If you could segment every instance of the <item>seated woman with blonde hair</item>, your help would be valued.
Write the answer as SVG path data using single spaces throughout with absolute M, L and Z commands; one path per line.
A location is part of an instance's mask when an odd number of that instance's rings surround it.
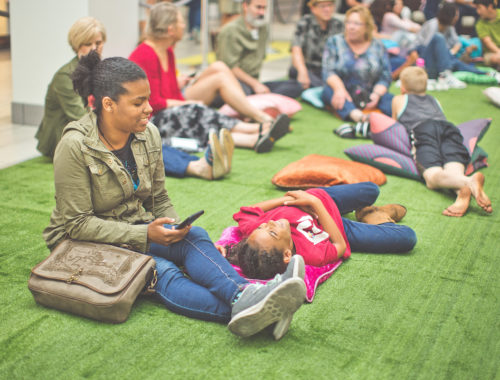
M 101 55 L 104 43 L 106 42 L 106 32 L 102 23 L 93 17 L 84 17 L 76 21 L 69 30 L 68 37 L 68 41 L 76 56 L 72 58 L 70 62 L 61 67 L 55 74 L 48 87 L 45 99 L 44 115 L 36 135 L 38 142 L 37 149 L 44 155 L 52 158 L 57 144 L 60 140 L 63 129 L 69 122 L 80 119 L 86 112 L 86 108 L 80 96 L 74 91 L 71 76 L 78 64 L 79 60 L 82 56 L 87 55 L 91 50 L 95 50 Z
M 332 36 L 327 40 L 323 57 L 323 79 L 326 84 L 323 89 L 322 97 L 325 104 L 329 104 L 343 120 L 351 120 L 357 123 L 355 127 L 350 126 L 345 130 L 341 127 L 335 132 L 342 137 L 347 137 L 355 132 L 359 132 L 366 137 L 368 130 L 368 117 L 367 113 L 377 108 L 385 114 L 391 116 L 391 103 L 393 95 L 387 91 L 392 81 L 390 64 L 387 52 L 382 42 L 373 38 L 373 34 L 376 28 L 373 18 L 368 8 L 361 6 L 357 6 L 350 9 L 346 14 L 344 33 Z
M 259 153 L 270 151 L 275 141 L 285 135 L 289 129 L 289 121 L 287 115 L 280 115 L 274 120 L 264 112 L 251 105 L 248 101 L 239 83 L 226 65 L 220 61 L 214 63 L 194 77 L 183 75 L 177 76 L 173 47 L 182 38 L 185 27 L 183 16 L 175 5 L 168 3 L 159 3 L 152 7 L 146 27 L 146 39 L 131 54 L 129 59 L 138 64 L 147 74 L 151 89 L 151 104 L 153 108 L 153 122 L 159 129 L 163 137 L 185 137 L 198 139 L 201 146 L 206 145 L 208 130 L 212 128 L 219 130 L 223 128 L 229 129 L 237 147 L 253 148 Z M 226 116 L 208 107 L 219 94 L 224 101 L 241 114 L 257 122 L 247 123 Z

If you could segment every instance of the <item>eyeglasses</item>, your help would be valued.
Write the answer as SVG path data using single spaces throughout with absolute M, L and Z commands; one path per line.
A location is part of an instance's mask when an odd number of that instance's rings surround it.
M 314 6 L 317 8 L 322 9 L 330 8 L 334 7 L 334 3 L 332 2 L 323 2 Z
M 346 21 L 345 24 L 348 25 L 363 26 L 366 24 L 362 22 L 352 21 Z

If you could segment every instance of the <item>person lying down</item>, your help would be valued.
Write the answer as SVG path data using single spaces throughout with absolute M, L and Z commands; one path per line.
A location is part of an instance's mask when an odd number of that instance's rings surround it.
M 395 224 L 406 215 L 406 207 L 396 204 L 381 206 L 372 206 L 380 193 L 378 186 L 370 182 L 310 189 L 305 191 L 289 191 L 282 197 L 261 202 L 251 206 L 241 208 L 233 217 L 238 224 L 243 240 L 232 246 L 218 247 L 227 260 L 240 267 L 246 277 L 256 279 L 268 279 L 286 270 L 287 265 L 295 254 L 301 255 L 307 265 L 322 266 L 349 256 L 351 251 L 379 253 L 404 253 L 412 250 L 417 241 L 416 234 L 409 226 Z M 340 216 L 355 210 L 356 221 Z

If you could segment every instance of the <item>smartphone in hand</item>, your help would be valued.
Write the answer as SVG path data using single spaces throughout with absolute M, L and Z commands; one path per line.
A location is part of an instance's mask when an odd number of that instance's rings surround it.
M 191 215 L 184 220 L 179 224 L 175 226 L 175 229 L 180 230 L 178 229 L 182 229 L 189 225 L 190 225 L 204 213 L 204 210 L 201 210 Z

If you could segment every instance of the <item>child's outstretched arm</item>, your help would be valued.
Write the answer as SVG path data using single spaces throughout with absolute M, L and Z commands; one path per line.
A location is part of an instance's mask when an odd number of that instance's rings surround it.
M 307 192 L 298 190 L 300 191 L 290 191 L 285 194 L 293 199 L 285 202 L 285 205 L 299 207 L 302 209 L 311 209 L 314 213 L 322 227 L 324 231 L 328 233 L 330 241 L 335 247 L 339 258 L 345 253 L 346 247 L 346 243 L 337 225 L 319 198 Z
M 265 212 L 283 205 L 287 201 L 293 200 L 293 198 L 289 196 L 284 196 L 282 197 L 276 198 L 260 202 L 253 205 L 250 207 L 257 207 L 264 211 Z

